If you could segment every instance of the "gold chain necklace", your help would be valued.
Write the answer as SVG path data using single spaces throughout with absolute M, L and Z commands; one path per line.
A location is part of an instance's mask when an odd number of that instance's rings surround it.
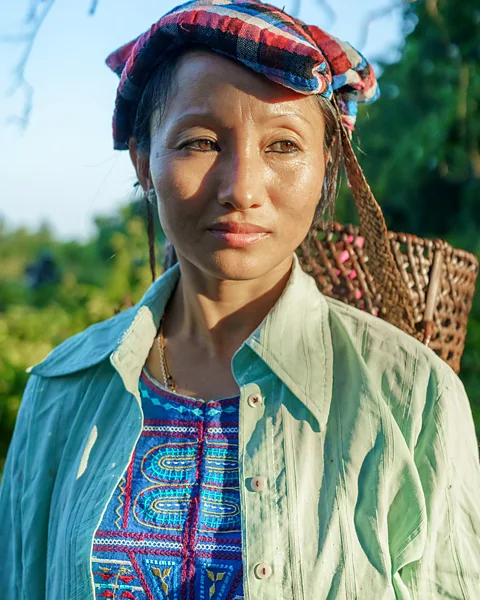
M 157 338 L 157 344 L 159 352 L 163 378 L 164 380 L 164 386 L 176 393 L 176 387 L 173 382 L 173 378 L 169 371 L 166 360 L 164 340 L 163 333 L 163 328 L 164 316 L 162 316 L 159 329 L 159 334 Z

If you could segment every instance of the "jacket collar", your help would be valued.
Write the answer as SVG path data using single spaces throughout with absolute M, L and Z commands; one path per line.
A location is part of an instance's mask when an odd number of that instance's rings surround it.
M 321 430 L 326 425 L 332 395 L 333 375 L 333 347 L 330 333 L 329 306 L 323 294 L 319 291 L 313 278 L 303 271 L 296 254 L 294 256 L 292 274 L 281 296 L 262 323 L 245 342 L 268 366 L 283 382 L 298 399 L 302 401 L 316 417 Z
M 241 358 L 246 346 L 254 351 L 291 391 L 300 400 L 314 413 L 320 423 L 325 423 L 329 408 L 332 391 L 333 351 L 330 335 L 328 303 L 319 291 L 313 279 L 302 270 L 298 258 L 294 253 L 291 276 L 280 298 L 259 326 L 239 348 L 232 359 L 232 368 Z M 138 380 L 156 335 L 162 314 L 180 276 L 180 267 L 178 262 L 151 285 L 137 305 L 106 321 L 101 322 L 68 339 L 50 353 L 44 361 L 27 370 L 34 374 L 49 377 L 61 376 L 86 369 L 108 358 L 123 380 L 126 388 L 140 401 L 138 393 Z

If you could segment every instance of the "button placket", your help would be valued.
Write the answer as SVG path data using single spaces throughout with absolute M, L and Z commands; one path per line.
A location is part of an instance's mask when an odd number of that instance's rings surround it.
M 271 527 L 270 518 L 267 508 L 271 499 L 269 494 L 265 497 L 268 487 L 268 479 L 260 473 L 267 475 L 265 471 L 268 467 L 268 460 L 266 456 L 261 456 L 256 452 L 246 454 L 244 464 L 244 482 L 246 493 L 245 499 L 248 506 L 247 513 L 256 525 L 255 529 L 265 526 L 265 536 L 262 536 L 262 540 L 249 540 L 251 547 L 249 571 L 249 587 L 250 593 L 260 593 L 260 589 L 269 590 L 274 583 L 273 578 L 273 565 L 270 554 L 271 550 L 268 542 Z M 247 439 L 255 432 L 261 423 L 261 430 L 268 425 L 263 418 L 265 409 L 265 398 L 260 387 L 255 381 L 245 384 L 243 400 L 244 404 L 242 427 L 244 426 L 243 433 Z

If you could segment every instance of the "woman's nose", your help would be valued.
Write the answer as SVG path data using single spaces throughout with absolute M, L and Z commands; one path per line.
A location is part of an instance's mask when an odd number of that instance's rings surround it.
M 218 190 L 217 194 L 218 202 L 223 205 L 230 205 L 237 210 L 244 210 L 258 206 L 260 206 L 264 203 L 266 193 L 264 181 L 264 167 L 260 158 L 255 156 L 250 152 L 237 152 L 226 160 L 223 160 L 220 169 Z

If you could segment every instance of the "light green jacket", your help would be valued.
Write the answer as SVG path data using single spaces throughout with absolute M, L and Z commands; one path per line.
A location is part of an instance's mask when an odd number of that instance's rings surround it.
M 396 328 L 365 313 L 323 296 L 310 276 L 303 272 L 295 255 L 293 271 L 284 293 L 254 333 L 242 344 L 232 359 L 232 370 L 240 390 L 239 457 L 245 600 L 420 600 L 449 599 L 478 600 L 480 596 L 480 475 L 478 451 L 469 404 L 462 383 L 450 368 L 430 350 Z M 152 284 L 138 305 L 67 340 L 31 371 L 9 452 L 0 495 L 0 597 L 10 600 L 90 600 L 94 598 L 90 561 L 93 537 L 108 502 L 131 457 L 144 423 L 137 382 L 154 339 L 162 312 L 180 276 L 178 263 Z M 268 483 L 261 493 L 249 491 L 249 477 L 263 475 Z M 259 563 L 266 563 L 272 570 L 270 577 L 257 577 Z M 248 403 L 251 393 L 262 394 L 264 403 Z

